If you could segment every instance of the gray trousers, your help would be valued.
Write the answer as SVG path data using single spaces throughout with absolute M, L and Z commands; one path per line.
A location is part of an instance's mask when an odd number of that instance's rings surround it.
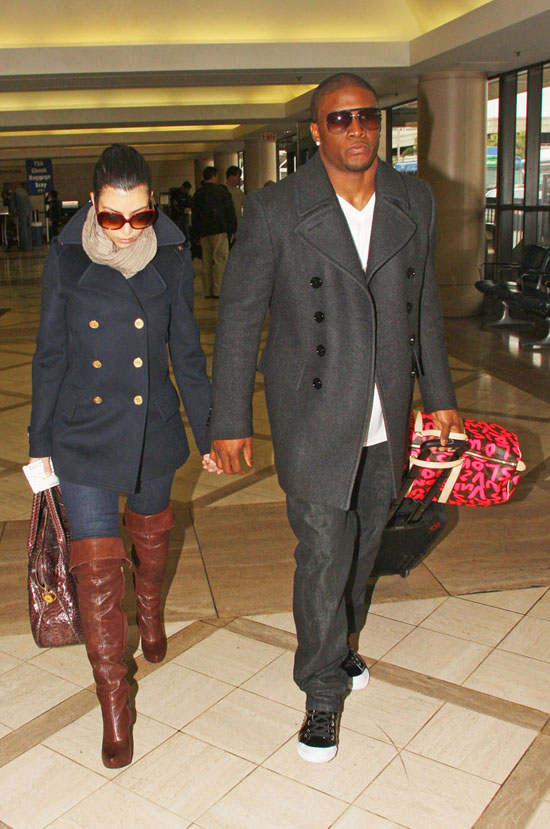
M 344 510 L 304 501 L 287 494 L 287 511 L 290 524 L 298 540 L 295 552 L 296 568 L 294 583 L 293 609 L 298 641 L 294 667 L 294 680 L 306 694 L 306 708 L 327 711 L 340 711 L 347 688 L 348 676 L 340 666 L 348 651 L 349 634 L 358 630 L 362 618 L 368 579 L 372 570 L 386 522 L 392 495 L 392 484 L 388 446 L 386 442 L 364 448 L 357 475 L 350 510 Z

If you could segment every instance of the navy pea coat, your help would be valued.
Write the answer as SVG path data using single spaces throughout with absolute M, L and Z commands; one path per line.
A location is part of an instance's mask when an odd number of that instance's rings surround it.
M 160 211 L 154 226 L 158 244 L 157 254 L 144 269 L 128 280 L 118 271 L 90 260 L 81 244 L 82 228 L 88 211 L 87 205 L 74 216 L 50 248 L 43 273 L 42 311 L 33 366 L 33 399 L 29 440 L 31 457 L 51 456 L 57 475 L 72 482 L 134 492 L 139 481 L 166 475 L 183 464 L 190 452 L 180 412 L 180 400 L 169 374 L 169 354 L 178 389 L 200 453 L 209 452 L 206 427 L 212 397 L 197 325 L 193 315 L 193 271 L 189 246 L 180 230 Z
M 387 432 L 395 493 L 399 486 L 408 454 L 408 430 L 415 373 L 418 377 L 426 412 L 457 407 L 447 358 L 438 289 L 434 278 L 435 210 L 431 189 L 425 182 L 400 174 L 379 159 L 375 183 L 376 198 L 368 264 L 361 262 L 344 215 L 318 152 L 308 163 L 277 185 L 255 192 L 247 199 L 244 216 L 224 274 L 213 369 L 213 404 L 209 433 L 214 440 L 252 435 L 252 398 L 260 336 L 266 312 L 269 307 L 269 335 L 258 367 L 264 376 L 278 478 L 283 489 L 298 498 L 343 509 L 348 509 L 371 411 L 375 381 L 378 388 Z

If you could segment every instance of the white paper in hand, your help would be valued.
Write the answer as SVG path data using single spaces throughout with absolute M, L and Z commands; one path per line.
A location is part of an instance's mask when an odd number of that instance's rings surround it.
M 46 475 L 43 464 L 41 460 L 38 460 L 23 466 L 22 469 L 34 493 L 38 493 L 57 485 L 59 485 L 59 480 L 53 471 L 53 463 L 52 466 L 52 475 Z

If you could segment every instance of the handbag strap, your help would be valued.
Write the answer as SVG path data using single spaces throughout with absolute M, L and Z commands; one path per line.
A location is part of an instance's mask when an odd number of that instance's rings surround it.
M 57 598 L 55 591 L 50 588 L 43 577 L 41 583 L 38 571 L 39 561 L 43 552 L 43 545 L 37 544 L 38 525 L 41 508 L 47 511 L 55 531 L 57 544 L 62 553 L 66 554 L 66 536 L 53 492 L 55 491 L 58 498 L 60 494 L 59 486 L 52 489 L 48 489 L 34 495 L 29 532 L 28 547 L 30 556 L 35 547 L 35 556 L 29 560 L 29 576 L 36 588 L 40 590 L 45 601 L 52 604 Z

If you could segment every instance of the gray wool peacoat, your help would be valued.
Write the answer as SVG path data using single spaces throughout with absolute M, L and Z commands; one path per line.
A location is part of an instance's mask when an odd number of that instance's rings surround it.
M 282 489 L 298 498 L 347 510 L 370 417 L 375 381 L 378 387 L 387 431 L 394 484 L 397 492 L 407 459 L 409 422 L 415 375 L 419 380 L 425 412 L 457 407 L 449 371 L 438 291 L 434 276 L 435 210 L 432 193 L 426 182 L 402 175 L 379 160 L 375 184 L 376 198 L 368 266 L 360 261 L 349 228 L 319 154 L 279 184 L 253 193 L 247 200 L 244 217 L 224 274 L 213 369 L 213 404 L 209 429 L 211 439 L 252 436 L 252 401 L 257 357 L 264 318 L 269 308 L 269 334 L 258 368 L 263 374 L 278 477 Z
M 33 365 L 33 398 L 29 439 L 31 457 L 52 457 L 56 474 L 72 482 L 125 491 L 134 491 L 139 481 L 167 475 L 185 462 L 190 452 L 180 412 L 180 400 L 170 377 L 170 363 L 199 450 L 203 455 L 209 451 L 206 427 L 212 397 L 197 325 L 193 315 L 193 272 L 189 246 L 180 230 L 161 212 L 154 225 L 158 246 L 155 258 L 129 280 L 113 268 L 90 261 L 81 244 L 82 227 L 88 211 L 87 205 L 75 215 L 50 247 L 44 268 L 41 319 Z

